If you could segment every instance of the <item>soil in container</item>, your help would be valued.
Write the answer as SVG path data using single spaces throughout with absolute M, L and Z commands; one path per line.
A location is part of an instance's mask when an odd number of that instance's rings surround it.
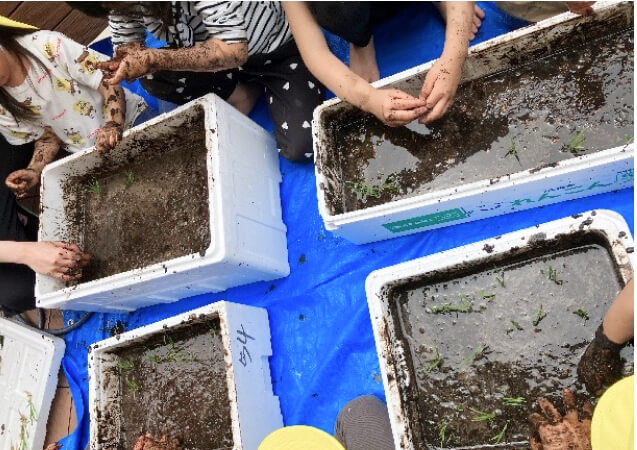
M 233 444 L 230 409 L 223 349 L 218 318 L 172 331 L 168 330 L 143 342 L 117 352 L 118 363 L 114 370 L 119 380 L 121 425 L 118 449 L 131 450 L 139 436 L 148 433 L 158 437 L 164 435 L 179 439 L 184 449 L 232 449 Z
M 591 340 L 609 305 L 622 288 L 614 262 L 602 239 L 584 233 L 579 237 L 565 237 L 524 252 L 516 250 L 502 260 L 487 259 L 476 266 L 462 267 L 394 288 L 390 294 L 396 332 L 407 348 L 407 372 L 399 375 L 399 380 L 406 376 L 412 380 L 407 395 L 407 408 L 416 448 L 425 448 L 429 445 L 446 448 L 480 445 L 501 444 L 507 448 L 518 445 L 525 446 L 532 431 L 527 420 L 539 395 L 560 404 L 562 389 L 571 388 L 582 402 L 591 398 L 577 379 L 576 368 L 583 351 Z M 632 348 L 624 350 L 625 372 L 632 372 L 633 357 Z
M 406 127 L 388 128 L 372 116 L 352 111 L 335 112 L 333 117 L 325 119 L 327 127 L 336 127 L 330 132 L 331 152 L 336 152 L 331 173 L 340 173 L 333 178 L 341 181 L 330 185 L 335 192 L 326 196 L 330 208 L 337 214 L 362 209 L 400 199 L 531 169 L 544 167 L 570 158 L 628 144 L 633 139 L 633 74 L 634 68 L 633 29 L 587 42 L 586 46 L 557 51 L 548 56 L 517 67 L 465 83 L 459 87 L 454 105 L 445 117 L 429 125 L 423 125 L 413 122 Z
M 180 126 L 165 127 L 161 123 L 154 126 L 154 130 L 137 137 L 129 146 L 143 146 L 141 154 L 123 163 L 111 163 L 107 156 L 103 165 L 93 172 L 71 178 L 65 188 L 67 215 L 70 219 L 72 233 L 79 235 L 75 242 L 82 242 L 84 250 L 92 254 L 92 262 L 84 269 L 82 283 L 189 254 L 205 252 L 210 243 L 210 233 L 205 136 L 202 110 L 198 115 Z

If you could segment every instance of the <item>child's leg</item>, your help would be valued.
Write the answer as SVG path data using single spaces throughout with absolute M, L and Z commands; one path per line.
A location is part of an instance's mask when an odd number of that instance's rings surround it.
M 251 112 L 256 103 L 264 91 L 263 86 L 255 83 L 245 82 L 242 81 L 237 83 L 236 87 L 227 100 L 230 104 L 244 114 L 247 115 Z
M 140 82 L 146 91 L 153 96 L 166 101 L 181 105 L 209 93 L 215 93 L 224 99 L 228 99 L 234 90 L 237 84 L 235 77 L 236 70 L 232 70 L 217 72 L 203 72 L 159 71 L 145 77 L 140 78 Z
M 350 48 L 349 65 L 351 70 L 365 80 L 370 83 L 377 81 L 380 77 L 379 70 L 376 60 L 373 36 L 366 47 L 359 47 L 353 44 L 350 44 Z
M 280 153 L 287 159 L 297 162 L 308 162 L 312 160 L 313 156 L 311 125 L 313 111 L 323 101 L 323 87 L 305 66 L 294 43 L 288 43 L 282 50 L 270 55 L 265 55 L 245 66 L 245 71 L 256 78 L 257 82 L 265 86 L 266 90 L 266 103 L 275 126 L 275 136 Z
M 390 422 L 386 406 L 377 397 L 370 395 L 365 395 L 350 401 L 339 413 L 335 427 L 335 436 L 347 450 L 394 450 L 394 446 Z

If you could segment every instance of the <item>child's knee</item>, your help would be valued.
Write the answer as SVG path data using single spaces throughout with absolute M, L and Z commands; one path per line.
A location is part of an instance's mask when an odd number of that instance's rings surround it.
M 313 147 L 311 129 L 306 129 L 307 132 L 292 134 L 285 136 L 277 137 L 277 145 L 282 156 L 291 161 L 299 163 L 307 163 L 313 161 Z

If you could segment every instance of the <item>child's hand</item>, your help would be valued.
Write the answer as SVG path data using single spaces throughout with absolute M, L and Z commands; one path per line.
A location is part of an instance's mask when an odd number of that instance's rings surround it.
M 87 265 L 90 260 L 90 255 L 83 252 L 77 245 L 66 242 L 29 242 L 24 244 L 24 252 L 22 252 L 22 263 L 30 267 L 35 272 L 50 276 L 66 282 L 73 281 L 81 278 L 82 273 L 81 269 Z
M 593 12 L 591 6 L 597 2 L 592 1 L 587 2 L 566 2 L 568 7 L 570 11 L 576 14 L 583 15 L 591 15 Z
M 111 85 L 119 84 L 123 80 L 131 82 L 138 78 L 148 74 L 152 72 L 151 65 L 151 50 L 141 46 L 135 47 L 130 47 L 119 51 L 113 60 L 98 63 L 98 68 L 104 72 L 104 77 L 108 80 Z
M 32 188 L 33 189 L 39 182 L 41 173 L 35 169 L 29 168 L 13 171 L 6 179 L 5 183 L 8 188 L 13 191 L 18 198 L 24 198 Z
M 412 96 L 402 91 L 395 89 L 372 89 L 370 98 L 367 105 L 362 108 L 373 114 L 384 123 L 389 126 L 395 127 L 404 125 L 414 120 L 424 114 L 427 110 L 424 100 Z
M 528 417 L 539 439 L 535 436 L 531 437 L 529 444 L 532 450 L 559 450 L 563 449 L 584 450 L 591 450 L 590 435 L 593 406 L 587 402 L 583 407 L 584 417 L 581 417 L 577 409 L 575 396 L 569 389 L 565 389 L 563 393 L 564 405 L 567 412 L 563 417 L 551 402 L 543 398 L 537 400 L 543 414 L 533 413 Z
M 452 105 L 457 88 L 461 77 L 462 71 L 463 60 L 447 58 L 443 55 L 432 67 L 427 74 L 420 93 L 420 98 L 426 101 L 426 106 L 429 112 L 420 118 L 419 123 L 426 124 L 438 119 L 443 116 Z
M 121 138 L 122 132 L 122 128 L 119 124 L 112 122 L 108 122 L 104 127 L 100 128 L 96 138 L 96 147 L 99 153 L 106 153 L 117 145 Z

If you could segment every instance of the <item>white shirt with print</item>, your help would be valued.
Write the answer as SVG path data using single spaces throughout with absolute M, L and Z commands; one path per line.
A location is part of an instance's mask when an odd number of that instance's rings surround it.
M 34 119 L 15 121 L 12 115 L 0 107 L 0 131 L 12 145 L 18 145 L 33 141 L 42 136 L 45 127 L 51 127 L 53 132 L 63 141 L 68 151 L 75 152 L 93 146 L 98 131 L 105 123 L 103 112 L 104 104 L 102 95 L 97 91 L 104 74 L 94 66 L 96 62 L 109 59 L 108 57 L 83 46 L 60 33 L 52 31 L 38 31 L 28 35 L 17 37 L 17 41 L 37 58 L 37 62 L 29 58 L 30 66 L 26 79 L 20 86 L 14 87 L 5 86 L 4 89 L 19 102 L 27 104 L 38 116 Z M 140 97 L 125 89 L 126 111 L 124 128 L 129 128 L 146 106 L 144 100 Z

